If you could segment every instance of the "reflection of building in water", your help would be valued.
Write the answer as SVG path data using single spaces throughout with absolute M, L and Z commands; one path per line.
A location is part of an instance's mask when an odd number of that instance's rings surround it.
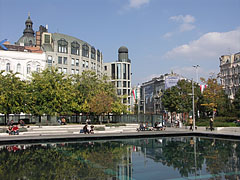
M 131 180 L 132 180 L 132 147 L 128 147 L 127 149 L 127 153 L 124 153 L 122 157 L 121 164 L 120 162 L 117 166 L 116 172 L 117 170 L 117 175 L 118 179 Z

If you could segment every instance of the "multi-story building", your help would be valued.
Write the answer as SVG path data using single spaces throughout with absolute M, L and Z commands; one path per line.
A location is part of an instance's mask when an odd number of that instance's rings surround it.
M 19 73 L 16 75 L 22 79 L 22 80 L 26 80 L 30 78 L 32 72 L 39 72 L 45 68 L 46 66 L 46 54 L 38 48 L 34 47 L 28 47 L 20 46 L 16 45 L 4 44 L 7 48 L 7 50 L 4 50 L 0 48 L 0 71 L 4 69 L 6 73 L 11 71 L 14 73 Z
M 171 72 L 171 74 L 166 74 L 159 76 L 161 77 L 156 77 L 151 80 L 147 82 L 144 82 L 141 86 L 140 92 L 141 94 L 141 98 L 140 111 L 145 114 L 157 114 L 161 113 L 164 109 L 163 105 L 162 107 L 161 96 L 162 96 L 164 91 L 169 88 L 176 85 L 179 80 L 186 79 L 181 76 L 175 73 Z
M 38 47 L 42 49 L 42 51 L 46 53 L 46 61 L 48 66 L 52 66 L 57 67 L 60 72 L 67 74 L 80 74 L 86 70 L 91 70 L 96 72 L 96 74 L 101 75 L 102 71 L 102 53 L 97 49 L 93 46 L 86 42 L 74 37 L 68 35 L 57 33 L 48 33 L 48 27 L 40 26 L 38 31 L 36 33 L 36 37 L 32 27 L 33 23 L 29 16 L 25 23 L 26 26 L 23 32 L 23 36 L 17 41 L 16 45 Z
M 223 87 L 226 93 L 230 99 L 234 99 L 234 97 L 240 86 L 240 52 L 235 54 L 229 55 L 223 55 L 219 58 L 220 60 L 220 72 L 221 84 Z
M 128 49 L 124 46 L 123 46 L 118 49 L 118 59 L 116 62 L 104 63 L 103 66 L 103 70 L 104 74 L 111 78 L 111 82 L 116 86 L 117 90 L 117 95 L 121 97 L 123 97 L 122 100 L 123 103 L 127 105 L 128 105 L 130 111 L 131 99 L 131 61 L 128 57 Z

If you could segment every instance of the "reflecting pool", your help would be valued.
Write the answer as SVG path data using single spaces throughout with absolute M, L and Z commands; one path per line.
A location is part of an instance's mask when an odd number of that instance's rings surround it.
M 240 179 L 240 141 L 235 141 L 197 137 L 170 137 L 162 138 L 151 139 L 129 139 L 110 141 L 74 142 L 69 142 L 42 144 L 11 145 L 0 146 L 0 179 L 17 179 L 50 180 L 57 179 L 55 180 L 98 179 L 128 180 L 165 179 L 175 180 L 192 179 L 229 179 L 233 180 Z

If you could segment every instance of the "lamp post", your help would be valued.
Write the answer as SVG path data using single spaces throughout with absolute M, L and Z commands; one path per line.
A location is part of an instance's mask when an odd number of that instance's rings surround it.
M 193 110 L 192 116 L 193 114 L 193 131 L 195 131 L 195 109 L 194 102 L 195 104 L 194 99 L 194 84 L 192 79 L 192 110 L 193 108 L 192 112 Z
M 193 66 L 196 70 L 196 81 L 198 84 L 198 68 L 201 66 L 197 65 L 193 65 Z

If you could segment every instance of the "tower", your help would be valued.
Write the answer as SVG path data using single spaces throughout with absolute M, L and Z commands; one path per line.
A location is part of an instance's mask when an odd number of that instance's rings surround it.
M 30 13 L 28 14 L 28 18 L 25 22 L 25 28 L 23 32 L 23 36 L 15 43 L 18 45 L 31 46 L 35 46 L 36 44 L 36 42 L 34 34 L 35 34 L 33 28 L 33 23 L 30 17 Z

